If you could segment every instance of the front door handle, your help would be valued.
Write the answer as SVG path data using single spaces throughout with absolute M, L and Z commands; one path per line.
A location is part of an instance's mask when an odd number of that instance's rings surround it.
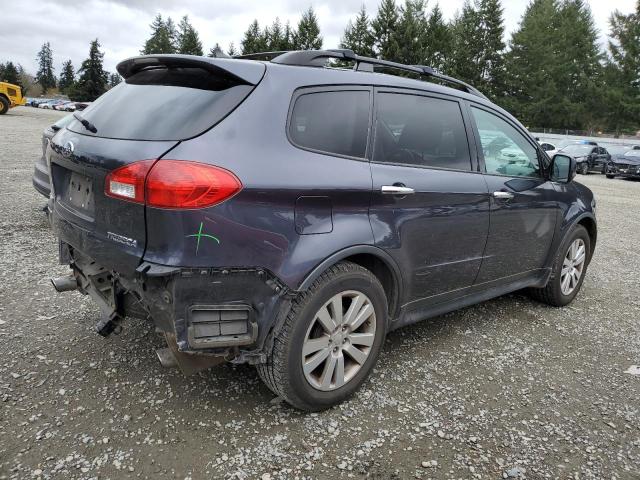
M 514 194 L 509 192 L 501 191 L 496 191 L 492 194 L 494 198 L 499 199 L 505 200 L 509 200 L 514 198 Z
M 414 194 L 415 190 L 412 188 L 401 185 L 383 185 L 381 188 L 381 194 L 399 195 L 403 195 Z

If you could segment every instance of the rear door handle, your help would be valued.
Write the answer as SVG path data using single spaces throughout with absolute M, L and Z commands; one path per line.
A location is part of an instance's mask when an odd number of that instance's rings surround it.
M 509 200 L 514 198 L 514 194 L 509 192 L 501 191 L 496 191 L 492 194 L 494 198 L 498 199 Z
M 414 194 L 415 190 L 409 187 L 398 185 L 383 185 L 381 188 L 381 194 L 399 195 L 403 195 Z

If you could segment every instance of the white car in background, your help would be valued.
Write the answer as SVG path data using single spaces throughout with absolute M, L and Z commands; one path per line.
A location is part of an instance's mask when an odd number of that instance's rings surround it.
M 70 101 L 55 105 L 52 107 L 56 110 L 63 111 L 72 112 L 76 110 L 76 102 L 75 102 Z

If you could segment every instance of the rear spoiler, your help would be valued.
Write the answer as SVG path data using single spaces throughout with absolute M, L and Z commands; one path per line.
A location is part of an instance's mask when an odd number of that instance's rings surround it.
M 190 67 L 200 68 L 216 75 L 220 75 L 239 82 L 251 85 L 257 85 L 262 78 L 266 69 L 264 64 L 257 62 L 220 58 L 214 58 L 186 55 L 164 54 L 160 55 L 149 55 L 132 57 L 122 61 L 116 67 L 118 72 L 125 80 L 136 73 L 149 68 L 181 68 Z

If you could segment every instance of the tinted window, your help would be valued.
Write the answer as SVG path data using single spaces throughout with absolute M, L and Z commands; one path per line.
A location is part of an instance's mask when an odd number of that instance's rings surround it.
M 328 91 L 303 94 L 296 99 L 290 121 L 289 130 L 291 141 L 298 146 L 324 152 L 361 158 L 365 157 L 368 133 L 370 102 L 370 95 L 368 91 Z
M 472 111 L 478 128 L 487 173 L 512 176 L 540 176 L 540 172 L 537 153 L 537 149 L 513 126 L 496 115 L 474 107 Z
M 460 107 L 457 102 L 435 98 L 404 94 L 382 93 L 376 97 L 376 136 L 374 152 L 374 161 L 380 162 L 466 170 L 471 170 L 469 148 Z
M 202 133 L 222 119 L 242 101 L 252 90 L 253 86 L 235 83 L 199 68 L 156 68 L 139 72 L 106 93 L 79 114 L 98 128 L 95 136 L 123 139 L 150 140 L 180 140 L 193 137 Z M 77 121 L 73 121 L 68 128 L 76 132 L 94 136 Z

